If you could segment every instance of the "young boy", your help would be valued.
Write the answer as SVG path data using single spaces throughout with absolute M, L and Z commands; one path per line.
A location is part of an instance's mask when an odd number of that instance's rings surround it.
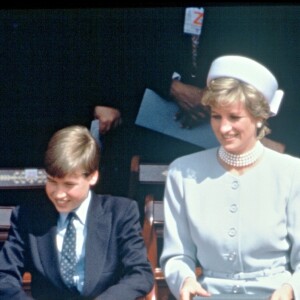
M 97 195 L 90 189 L 98 181 L 99 148 L 96 142 L 85 127 L 77 126 L 70 126 L 55 133 L 49 142 L 45 157 L 45 169 L 47 174 L 46 191 L 46 197 L 35 202 L 22 205 L 16 208 L 12 214 L 9 236 L 0 254 L 0 299 L 32 299 L 22 291 L 22 276 L 24 271 L 29 271 L 32 277 L 31 290 L 33 299 L 52 300 L 85 299 L 118 300 L 132 300 L 145 295 L 150 291 L 153 285 L 153 276 L 142 237 L 137 204 L 132 200 L 124 198 L 106 195 Z M 65 252 L 65 242 L 70 236 L 69 247 Z M 69 220 L 68 213 L 75 213 L 73 220 Z

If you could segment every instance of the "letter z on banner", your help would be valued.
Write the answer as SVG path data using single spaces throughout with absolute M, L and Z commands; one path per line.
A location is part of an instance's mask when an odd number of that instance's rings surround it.
M 193 69 L 191 73 L 191 77 L 196 77 L 197 63 L 197 51 L 199 43 L 199 37 L 201 33 L 203 23 L 204 13 L 204 9 L 202 8 L 190 7 L 185 9 L 185 14 L 184 29 L 184 33 L 190 34 L 191 35 L 192 45 L 192 67 Z

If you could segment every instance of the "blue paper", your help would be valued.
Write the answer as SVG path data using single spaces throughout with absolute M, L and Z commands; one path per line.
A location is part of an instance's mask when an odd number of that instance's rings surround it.
M 209 122 L 200 125 L 191 129 L 181 128 L 179 123 L 174 120 L 175 115 L 178 110 L 178 105 L 174 102 L 165 100 L 151 89 L 146 89 L 144 94 L 138 114 L 136 119 L 135 124 L 170 136 L 199 146 L 203 148 L 212 148 L 218 146 L 219 144 L 212 130 Z
M 99 119 L 93 119 L 90 126 L 90 132 L 92 136 L 93 136 L 101 150 L 102 152 L 103 150 L 103 143 L 102 138 L 99 131 L 99 123 L 100 123 Z

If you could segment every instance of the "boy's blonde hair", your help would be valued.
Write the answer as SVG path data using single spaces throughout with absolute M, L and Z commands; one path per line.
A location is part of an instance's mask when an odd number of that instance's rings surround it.
M 47 150 L 45 156 L 45 172 L 51 176 L 62 178 L 68 174 L 73 173 L 79 170 L 86 177 L 99 169 L 100 157 L 100 151 L 99 146 L 86 127 L 76 125 L 64 128 L 56 132 L 49 141 Z

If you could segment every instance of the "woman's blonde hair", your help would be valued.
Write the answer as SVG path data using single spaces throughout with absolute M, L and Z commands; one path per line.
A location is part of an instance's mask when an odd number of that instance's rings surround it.
M 227 106 L 237 102 L 242 102 L 245 106 L 248 112 L 255 118 L 262 121 L 262 126 L 258 130 L 258 138 L 261 138 L 270 132 L 269 128 L 267 126 L 267 120 L 270 114 L 270 107 L 267 101 L 264 97 L 261 92 L 260 92 L 252 86 L 239 80 L 232 78 L 225 77 L 222 77 L 211 80 L 207 87 L 205 88 L 203 96 L 201 100 L 202 105 L 209 109 L 213 107 L 218 107 Z
M 45 170 L 50 176 L 62 178 L 69 174 L 80 170 L 86 178 L 95 171 L 99 169 L 100 155 L 100 151 L 99 146 L 86 127 L 80 126 L 69 126 L 58 131 L 53 135 L 48 144 L 48 147 L 45 156 Z

